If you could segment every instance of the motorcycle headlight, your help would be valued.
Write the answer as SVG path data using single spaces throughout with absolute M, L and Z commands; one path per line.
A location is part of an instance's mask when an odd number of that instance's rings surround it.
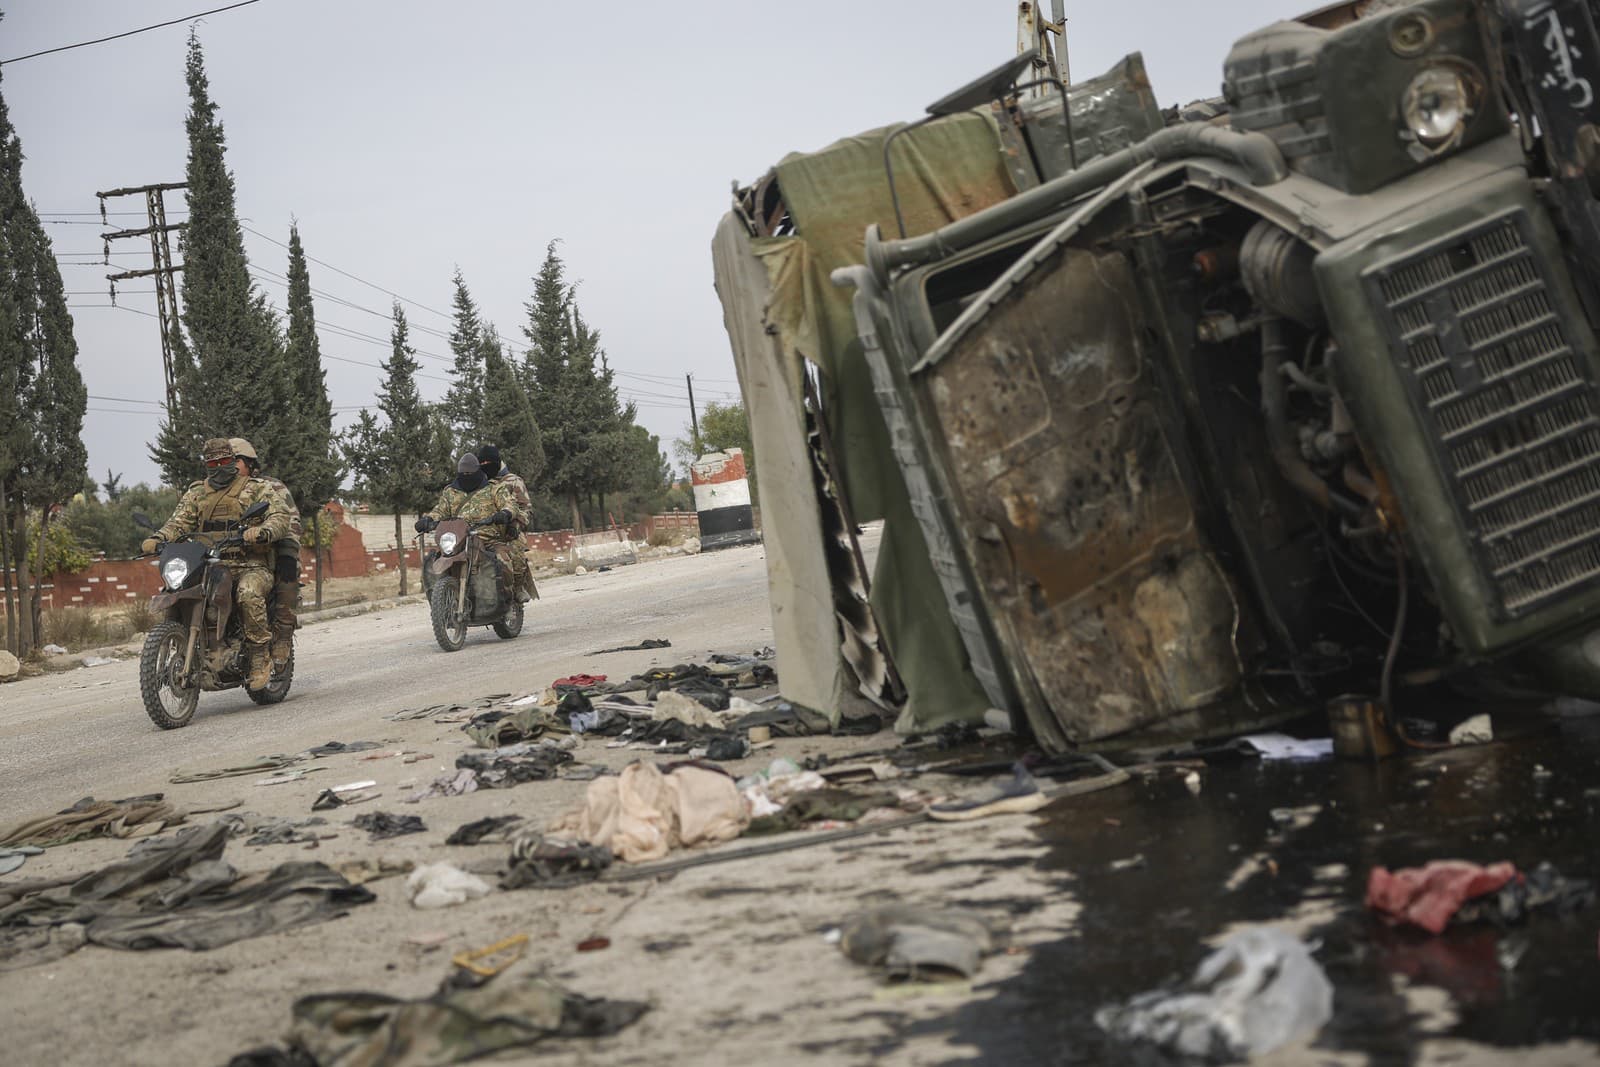
M 1466 80 L 1460 72 L 1443 67 L 1430 67 L 1417 74 L 1406 88 L 1402 101 L 1402 115 L 1407 128 L 1420 144 L 1431 150 L 1443 149 L 1458 140 L 1473 112 L 1472 93 Z
M 439 540 L 439 545 L 441 553 L 448 556 L 454 552 L 458 544 L 458 537 L 456 533 L 451 532 L 447 532 L 440 535 Z
M 185 559 L 179 558 L 174 558 L 167 561 L 162 568 L 162 574 L 164 582 L 169 589 L 175 590 L 179 588 L 188 576 L 190 569 L 189 563 Z

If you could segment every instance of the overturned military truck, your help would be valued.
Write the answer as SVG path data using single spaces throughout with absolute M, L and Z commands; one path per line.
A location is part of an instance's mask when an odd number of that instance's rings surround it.
M 1600 434 L 1596 325 L 1600 318 L 1600 41 L 1586 0 L 1367 0 L 1269 26 L 1240 40 L 1223 63 L 1223 98 L 1161 111 L 1135 55 L 1104 76 L 1042 97 L 1023 94 L 1024 63 L 1007 66 L 936 103 L 919 123 L 868 132 L 784 161 L 736 197 L 713 242 L 716 278 L 755 438 L 776 636 L 786 697 L 838 715 L 863 698 L 903 708 L 902 727 L 1005 710 L 1054 750 L 1163 735 L 1221 733 L 1284 717 L 1350 691 L 1399 710 L 1428 692 L 1600 694 Z M 857 523 L 886 519 L 877 567 L 869 576 L 852 534 Z

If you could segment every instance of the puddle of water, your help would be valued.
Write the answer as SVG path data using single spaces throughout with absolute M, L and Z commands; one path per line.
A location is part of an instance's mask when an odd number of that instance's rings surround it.
M 1196 796 L 1177 773 L 1062 802 L 1038 824 L 1050 848 L 1040 866 L 1072 873 L 1082 910 L 1076 935 L 1035 951 L 1021 975 L 989 987 L 990 1002 L 943 1019 L 940 1029 L 981 1050 L 983 1062 L 1138 1063 L 1132 1050 L 1110 1044 L 1092 1022 L 1095 1008 L 1187 976 L 1207 951 L 1207 943 L 1240 923 L 1285 922 L 1322 947 L 1316 953 L 1336 988 L 1335 1016 L 1315 1047 L 1364 1054 L 1374 1063 L 1413 1063 L 1422 1040 L 1442 1035 L 1510 1049 L 1577 1038 L 1600 1041 L 1599 906 L 1566 916 L 1542 914 L 1513 929 L 1463 928 L 1436 938 L 1406 935 L 1371 918 L 1361 907 L 1367 874 L 1375 864 L 1395 868 L 1449 857 L 1485 863 L 1508 859 L 1525 871 L 1547 860 L 1568 876 L 1600 882 L 1600 718 L 1569 720 L 1524 740 L 1369 765 L 1330 760 L 1313 763 L 1244 763 L 1206 767 Z

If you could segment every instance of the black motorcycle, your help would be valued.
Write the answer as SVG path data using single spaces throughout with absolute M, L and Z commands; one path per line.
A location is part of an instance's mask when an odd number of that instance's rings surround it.
M 434 529 L 436 549 L 424 559 L 423 581 L 430 605 L 433 630 L 439 646 L 449 653 L 463 648 L 469 625 L 489 625 L 500 638 L 511 639 L 521 634 L 524 618 L 524 606 L 512 585 L 512 577 L 496 553 L 482 542 L 475 531 L 477 527 L 490 524 L 490 519 L 473 522 L 458 518 L 441 521 Z
M 188 725 L 195 711 L 200 693 L 242 687 L 250 670 L 240 615 L 234 611 L 234 581 L 220 554 L 226 548 L 244 545 L 243 530 L 266 514 L 268 501 L 255 503 L 223 530 L 190 533 L 160 545 L 157 554 L 163 589 L 152 597 L 151 608 L 162 616 L 146 637 L 140 656 L 140 690 L 148 716 L 161 729 L 175 729 Z M 286 698 L 294 675 L 293 647 L 284 666 L 274 666 L 268 687 L 257 691 L 246 687 L 247 696 L 259 705 L 277 704 Z M 134 522 L 149 531 L 157 529 L 148 516 L 135 511 Z M 268 597 L 268 616 L 272 618 L 276 589 Z

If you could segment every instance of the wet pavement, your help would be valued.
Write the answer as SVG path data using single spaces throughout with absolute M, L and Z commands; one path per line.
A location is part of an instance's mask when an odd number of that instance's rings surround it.
M 1364 911 L 1362 901 L 1369 869 L 1420 865 L 1430 860 L 1511 861 L 1522 871 L 1550 861 L 1567 877 L 1600 880 L 1600 716 L 1540 720 L 1522 740 L 1433 752 L 1374 765 L 1329 759 L 1316 762 L 1254 761 L 1173 768 L 1107 792 L 1060 801 L 1044 812 L 1039 831 L 1052 846 L 1040 866 L 1072 876 L 1066 887 L 1083 908 L 1074 936 L 1034 951 L 1024 972 L 993 987 L 996 996 L 945 1020 L 989 1062 L 1076 1063 L 1171 1062 L 1114 1045 L 1092 1022 L 1095 1008 L 1189 976 L 1217 938 L 1240 924 L 1286 924 L 1312 943 L 1336 990 L 1333 1020 L 1312 1047 L 1325 1053 L 1359 1053 L 1354 1062 L 1413 1064 L 1427 1041 L 1451 1038 L 1509 1050 L 1576 1040 L 1600 1041 L 1600 905 L 1566 915 L 1538 914 L 1519 926 L 1453 928 L 1436 938 L 1393 930 Z M 1199 773 L 1198 795 L 1184 779 L 1191 769 Z

